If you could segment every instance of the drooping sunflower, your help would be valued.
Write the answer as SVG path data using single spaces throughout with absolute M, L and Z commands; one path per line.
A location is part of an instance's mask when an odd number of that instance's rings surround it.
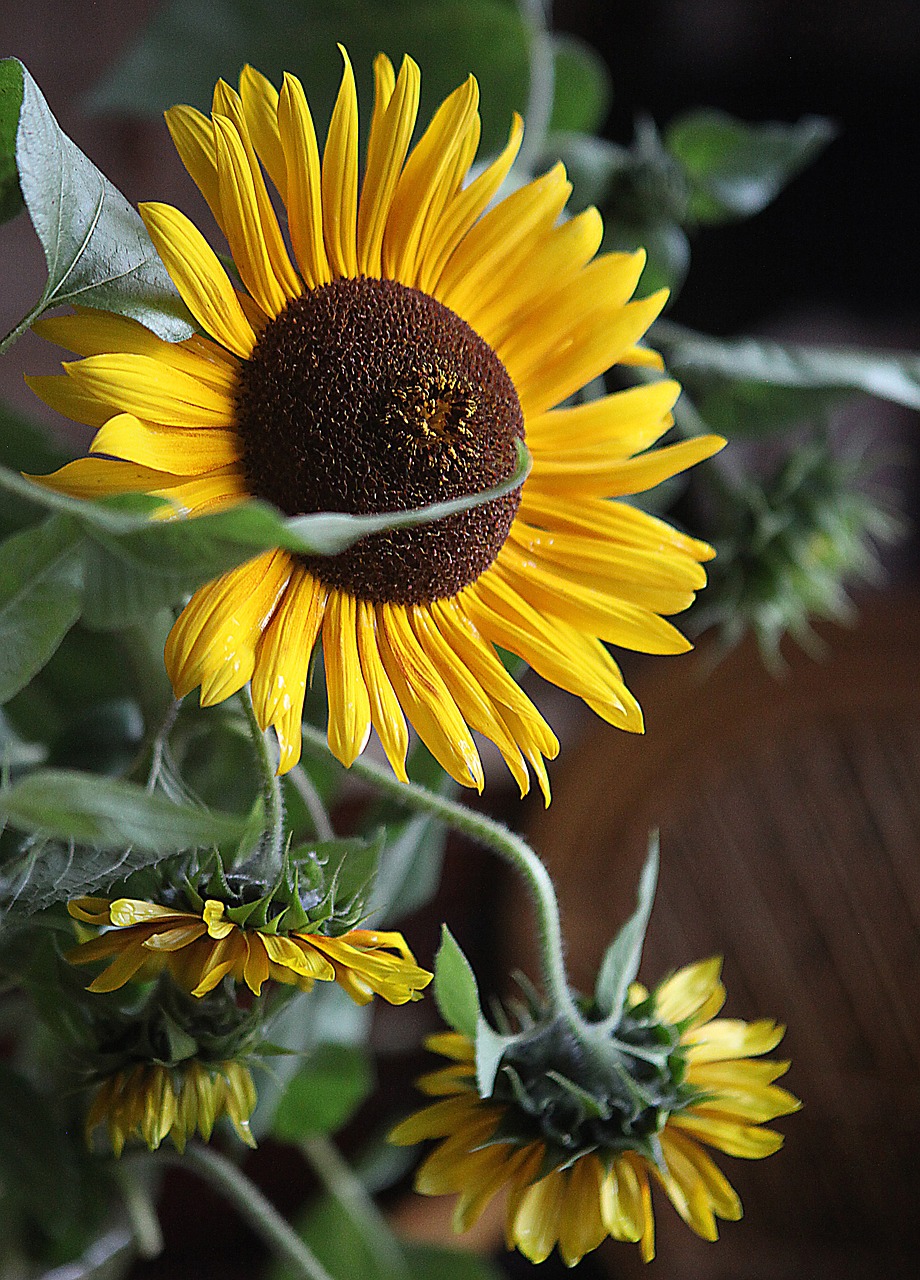
M 633 1029 L 616 1031 L 647 1050 L 662 1042 L 661 1028 L 670 1029 L 675 1046 L 654 1101 L 648 1055 L 621 1057 L 610 1080 L 617 1093 L 606 1093 L 595 1077 L 572 1081 L 572 1062 L 563 1040 L 559 1055 L 545 1057 L 546 1034 L 536 1034 L 526 1055 L 497 1078 L 492 1096 L 482 1099 L 477 1091 L 474 1045 L 454 1031 L 430 1036 L 427 1046 L 449 1059 L 451 1064 L 419 1079 L 420 1090 L 439 1099 L 398 1125 L 389 1139 L 400 1144 L 439 1140 L 416 1174 L 416 1189 L 425 1195 L 459 1194 L 453 1222 L 457 1231 L 469 1229 L 497 1193 L 507 1189 L 506 1242 L 535 1263 L 543 1262 L 557 1245 L 565 1264 L 573 1266 L 607 1237 L 640 1243 L 644 1261 L 654 1258 L 654 1223 L 650 1182 L 658 1182 L 684 1221 L 704 1240 L 718 1239 L 717 1219 L 738 1220 L 742 1212 L 738 1196 L 702 1144 L 733 1156 L 761 1159 L 782 1146 L 782 1135 L 762 1124 L 799 1109 L 799 1099 L 774 1083 L 788 1068 L 789 1062 L 753 1060 L 777 1047 L 785 1030 L 770 1020 L 750 1022 L 715 1017 L 725 999 L 718 958 L 681 968 L 650 994 L 636 984 L 631 991 L 627 1016 Z M 624 1109 L 619 1096 L 632 1064 L 635 1074 L 625 1096 L 637 1105 Z
M 336 981 L 358 1005 L 368 1004 L 376 993 L 394 1005 L 420 999 L 421 991 L 431 980 L 433 974 L 419 967 L 401 933 L 356 929 L 335 937 L 315 931 L 246 927 L 236 922 L 221 901 L 208 899 L 197 912 L 141 900 L 83 897 L 67 903 L 72 918 L 103 929 L 97 937 L 82 942 L 66 956 L 73 965 L 111 961 L 88 987 L 95 992 L 116 991 L 134 978 L 147 980 L 166 969 L 181 988 L 200 998 L 216 988 L 227 977 L 246 984 L 257 996 L 269 979 L 310 991 L 316 981 Z
M 156 1150 L 167 1136 L 181 1153 L 188 1139 L 197 1131 L 205 1141 L 209 1140 L 216 1121 L 224 1115 L 229 1119 L 241 1140 L 251 1147 L 256 1145 L 249 1122 L 258 1100 L 249 1067 L 237 1060 L 209 1064 L 193 1059 L 172 1067 L 159 1062 L 139 1063 L 124 1068 L 107 1077 L 99 1084 L 88 1112 L 85 1127 L 88 1143 L 97 1127 L 104 1126 L 114 1154 L 120 1156 L 125 1144 L 132 1139 L 142 1140 L 152 1150 Z
M 552 731 L 500 662 L 495 646 L 503 647 L 623 729 L 641 731 L 642 714 L 603 642 L 652 653 L 679 653 L 690 646 L 663 616 L 685 609 L 704 582 L 710 548 L 616 498 L 645 491 L 722 447 L 714 435 L 650 450 L 670 425 L 678 384 L 664 379 L 582 403 L 563 404 L 614 364 L 661 367 L 657 356 L 638 344 L 665 301 L 665 291 L 631 302 L 645 255 L 598 252 L 603 229 L 596 209 L 561 221 L 571 187 L 559 164 L 489 209 L 520 148 L 522 122 L 515 116 L 505 151 L 468 182 L 479 141 L 478 87 L 472 76 L 444 101 L 413 148 L 421 73 L 409 57 L 397 75 L 386 56 L 375 59 L 375 101 L 359 184 L 358 108 L 352 68 L 346 66 L 321 157 L 302 83 L 287 74 L 280 92 L 250 66 L 241 75 L 239 93 L 218 82 L 210 119 L 186 105 L 166 112 L 173 141 L 228 242 L 243 288 L 234 282 L 202 235 L 182 213 L 164 203 L 141 206 L 144 224 L 201 333 L 173 346 L 121 317 L 92 311 L 39 322 L 36 330 L 84 358 L 64 365 L 66 377 L 29 380 L 47 404 L 99 430 L 87 456 L 42 481 L 80 498 L 135 491 L 154 493 L 191 517 L 257 496 L 291 515 L 328 510 L 367 514 L 405 510 L 482 491 L 514 475 L 517 441 L 526 437 L 534 467 L 522 489 L 434 523 L 377 534 L 330 558 L 270 551 L 205 585 L 188 602 L 166 643 L 166 665 L 179 698 L 200 685 L 203 706 L 223 701 L 249 682 L 258 721 L 278 733 L 281 773 L 300 759 L 303 699 L 314 645 L 323 644 L 330 749 L 347 766 L 362 752 L 373 725 L 396 774 L 404 780 L 409 720 L 443 767 L 461 784 L 483 788 L 483 771 L 471 729 L 496 742 L 523 794 L 529 787 L 528 762 L 549 798 L 544 760 L 559 750 Z M 286 209 L 289 247 L 275 213 L 266 176 Z

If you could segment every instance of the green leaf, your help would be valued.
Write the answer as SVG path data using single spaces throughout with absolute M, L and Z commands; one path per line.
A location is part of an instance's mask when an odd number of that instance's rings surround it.
M 794 125 L 775 123 L 751 125 L 716 110 L 706 109 L 689 113 L 673 121 L 666 134 L 666 149 L 682 164 L 692 186 L 688 213 L 695 222 L 713 224 L 751 216 L 766 207 L 796 174 L 814 160 L 836 135 L 836 128 L 828 119 L 807 116 Z
M 49 439 L 47 432 L 21 415 L 6 404 L 0 403 L 0 466 L 33 473 L 51 472 L 68 461 L 67 455 Z M 41 517 L 42 509 L 35 501 L 13 493 L 7 493 L 0 505 L 0 535 L 11 533 Z
M 442 927 L 442 940 L 435 959 L 434 995 L 439 1011 L 446 1022 L 456 1030 L 467 1036 L 471 1042 L 475 1042 L 480 1014 L 478 987 L 473 969 L 445 923 Z
M 120 624 L 119 607 L 125 606 L 130 621 L 178 599 L 202 584 L 265 550 L 280 547 L 306 555 L 336 555 L 362 537 L 394 528 L 413 527 L 485 504 L 519 488 L 530 472 L 531 458 L 524 444 L 516 441 L 516 468 L 506 481 L 478 493 L 409 510 L 362 516 L 331 511 L 286 518 L 266 503 L 253 501 L 194 519 L 150 520 L 150 513 L 163 505 L 148 495 L 124 495 L 97 501 L 76 499 L 41 487 L 6 469 L 0 469 L 0 487 L 41 506 L 73 516 L 109 555 L 123 561 L 115 566 L 105 555 L 91 553 L 88 559 L 88 621 L 103 628 Z
M 649 849 L 638 886 L 636 910 L 623 926 L 605 954 L 598 976 L 594 1001 L 604 1016 L 615 1016 L 622 1010 L 628 989 L 638 973 L 646 931 L 654 899 L 659 863 L 658 840 L 656 835 L 650 842 Z
M 33 834 L 83 843 L 111 851 L 134 846 L 139 852 L 164 855 L 191 848 L 239 842 L 245 830 L 245 818 L 185 805 L 178 805 L 135 784 L 74 771 L 42 769 L 26 777 L 0 793 L 0 814 L 18 829 Z
M 603 123 L 610 105 L 612 93 L 609 73 L 605 62 L 591 46 L 577 37 L 566 35 L 556 35 L 552 37 L 555 79 L 553 105 L 550 126 L 553 131 L 575 131 L 585 134 L 593 134 Z
M 51 657 L 80 613 L 82 577 L 78 551 L 81 538 L 79 527 L 66 517 L 54 516 L 39 526 L 13 535 L 0 546 L 0 703 L 5 703 L 29 682 Z
M 668 321 L 657 321 L 650 334 L 650 344 L 663 349 L 670 372 L 695 384 L 707 377 L 747 380 L 790 388 L 831 388 L 859 391 L 915 409 L 920 409 L 920 356 L 915 353 L 815 347 L 796 344 L 783 344 L 756 338 L 720 339 L 697 333 Z
M 23 82 L 22 103 L 16 142 L 16 158 L 23 197 L 47 260 L 48 279 L 37 310 L 74 302 L 111 311 L 134 318 L 165 339 L 175 341 L 189 337 L 193 331 L 188 314 L 136 211 L 59 127 L 42 94 L 27 70 L 19 63 Z
M 23 96 L 23 72 L 21 64 L 14 57 L 0 60 L 0 223 L 8 221 L 18 213 L 24 205 L 17 171 L 15 153 L 16 136 Z
M 334 1133 L 346 1123 L 370 1094 L 373 1088 L 373 1075 L 368 1055 L 358 1047 L 340 1044 L 324 1044 L 317 1048 L 306 1063 L 288 1083 L 275 1109 L 272 1125 L 272 1135 L 283 1141 L 295 1143 L 315 1135 Z
M 97 108 L 157 115 L 175 102 L 189 102 L 203 109 L 210 106 L 215 81 L 222 76 L 235 86 L 241 66 L 248 61 L 279 85 L 284 70 L 301 76 L 320 134 L 328 121 L 342 72 L 335 42 L 343 42 L 353 62 L 365 126 L 373 98 L 371 70 L 374 55 L 384 50 L 398 66 L 405 52 L 415 58 L 423 72 L 420 120 L 426 122 L 444 97 L 471 73 L 480 81 L 483 150 L 494 151 L 506 141 L 512 111 L 524 109 L 528 93 L 528 61 L 526 29 L 516 7 L 503 0 L 408 0 L 174 0 L 160 6 L 148 29 L 100 84 L 92 102 Z

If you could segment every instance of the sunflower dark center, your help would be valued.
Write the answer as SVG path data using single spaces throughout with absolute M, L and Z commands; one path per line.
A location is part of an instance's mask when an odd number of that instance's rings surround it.
M 296 299 L 263 330 L 249 360 L 242 365 L 236 396 L 236 425 L 244 446 L 243 465 L 250 491 L 291 515 L 328 511 L 375 514 L 406 510 L 477 493 L 510 477 L 516 465 L 515 438 L 523 438 L 523 416 L 512 381 L 497 355 L 464 321 L 429 295 L 390 280 L 341 279 Z M 326 585 L 369 601 L 417 604 L 452 595 L 476 579 L 493 562 L 507 536 L 520 499 L 516 492 L 429 524 L 369 535 L 338 556 L 303 558 L 310 571 Z

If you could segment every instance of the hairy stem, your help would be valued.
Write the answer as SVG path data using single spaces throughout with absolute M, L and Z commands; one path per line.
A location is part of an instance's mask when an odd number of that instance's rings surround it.
M 469 809 L 457 802 L 438 795 L 415 783 L 402 783 L 384 767 L 359 759 L 350 766 L 351 773 L 367 781 L 407 808 L 431 814 L 448 827 L 465 835 L 495 852 L 513 866 L 525 880 L 533 898 L 537 917 L 543 977 L 547 991 L 557 1009 L 572 1021 L 580 1023 L 581 1019 L 570 992 L 564 964 L 562 935 L 558 904 L 548 871 L 538 856 L 522 838 L 497 821 Z M 315 757 L 330 758 L 325 735 L 305 724 L 303 730 L 303 749 Z
M 284 844 L 284 807 L 280 783 L 267 732 L 259 726 L 248 689 L 241 696 L 258 762 L 265 814 L 265 828 L 258 857 L 258 870 L 269 880 L 279 872 Z

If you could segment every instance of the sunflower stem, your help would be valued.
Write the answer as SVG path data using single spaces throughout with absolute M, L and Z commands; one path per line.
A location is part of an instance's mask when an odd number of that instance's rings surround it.
M 322 1136 L 314 1136 L 301 1141 L 300 1148 L 329 1194 L 343 1209 L 385 1265 L 388 1275 L 408 1279 L 409 1271 L 400 1244 L 363 1183 L 332 1141 Z
M 4 338 L 0 342 L 0 356 L 6 353 L 18 339 L 29 329 L 33 322 L 39 318 L 48 305 L 43 298 Z
M 265 827 L 257 856 L 254 860 L 266 880 L 271 880 L 280 873 L 284 843 L 284 806 L 280 783 L 267 732 L 262 730 L 257 720 L 248 688 L 241 696 L 259 766 L 265 815 Z
M 547 993 L 558 1012 L 579 1032 L 584 1024 L 570 990 L 565 968 L 563 942 L 558 903 L 549 873 L 541 860 L 525 840 L 500 823 L 459 803 L 434 793 L 416 783 L 402 783 L 383 766 L 359 759 L 350 766 L 350 771 L 407 808 L 431 814 L 449 828 L 465 835 L 495 852 L 513 866 L 525 880 L 533 898 L 537 917 L 542 971 Z M 305 723 L 303 730 L 303 748 L 313 756 L 327 759 L 330 755 L 325 735 Z
M 532 171 L 539 163 L 544 150 L 551 120 L 555 91 L 555 73 L 553 43 L 549 25 L 550 13 L 550 0 L 518 0 L 518 6 L 529 33 L 529 89 L 526 113 L 526 132 L 517 163 L 526 171 Z
M 321 841 L 335 840 L 335 831 L 324 803 L 311 777 L 300 764 L 289 771 L 286 777 L 304 803 L 314 828 L 317 839 Z
M 166 1160 L 181 1167 L 189 1165 L 208 1183 L 234 1206 L 239 1214 L 257 1232 L 278 1258 L 289 1266 L 296 1276 L 308 1280 L 334 1280 L 307 1245 L 248 1177 L 230 1160 L 216 1150 L 196 1143 L 188 1146 L 183 1157 L 165 1155 Z

